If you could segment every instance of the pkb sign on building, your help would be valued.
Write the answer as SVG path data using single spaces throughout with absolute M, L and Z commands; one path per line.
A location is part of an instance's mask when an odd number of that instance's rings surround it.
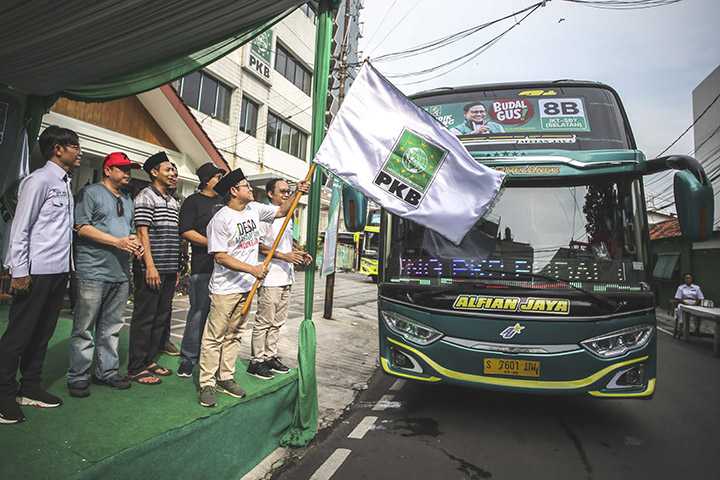
M 271 65 L 273 38 L 272 30 L 267 30 L 259 35 L 251 42 L 250 47 L 246 49 L 245 68 L 262 80 L 268 83 L 271 83 Z

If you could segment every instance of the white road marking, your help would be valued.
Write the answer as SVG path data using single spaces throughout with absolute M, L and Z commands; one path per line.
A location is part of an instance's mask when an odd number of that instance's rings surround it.
M 335 450 L 331 456 L 320 466 L 310 478 L 310 480 L 329 480 L 347 458 L 352 450 L 339 448 Z
M 349 434 L 347 438 L 358 439 L 362 439 L 365 435 L 373 426 L 378 417 L 372 416 L 368 416 L 363 418 L 353 431 Z
M 402 404 L 397 401 L 393 401 L 394 396 L 390 395 L 383 395 L 381 398 L 372 408 L 373 411 L 381 411 L 385 410 L 389 408 L 401 408 Z
M 397 379 L 389 389 L 389 391 L 398 391 L 403 388 L 404 384 L 405 386 L 406 380 L 404 379 Z
M 664 328 L 658 326 L 657 329 L 662 332 L 671 336 L 675 335 L 670 331 Z
M 272 471 L 283 463 L 285 457 L 289 455 L 288 449 L 284 448 L 277 448 L 260 462 L 257 466 L 243 476 L 241 480 L 255 480 L 265 478 Z

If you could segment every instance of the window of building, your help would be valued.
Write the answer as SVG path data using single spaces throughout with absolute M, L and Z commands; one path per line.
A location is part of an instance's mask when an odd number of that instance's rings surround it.
M 184 77 L 174 84 L 178 92 L 187 105 L 226 123 L 229 123 L 230 102 L 232 90 L 229 86 L 218 80 L 206 73 L 198 71 L 190 74 Z
M 308 135 L 287 122 L 275 114 L 269 111 L 267 126 L 267 143 L 283 151 L 303 160 L 306 158 L 306 150 Z
M 297 59 L 283 47 L 277 43 L 276 52 L 275 69 L 282 75 L 309 96 L 311 93 L 312 75 L 310 71 Z
M 658 255 L 658 258 L 653 271 L 653 277 L 668 280 L 672 279 L 674 273 L 677 268 L 678 261 L 680 257 L 680 253 L 662 253 Z
M 257 124 L 259 105 L 245 96 L 243 96 L 241 105 L 240 122 L 239 120 L 240 130 L 252 136 L 256 135 Z

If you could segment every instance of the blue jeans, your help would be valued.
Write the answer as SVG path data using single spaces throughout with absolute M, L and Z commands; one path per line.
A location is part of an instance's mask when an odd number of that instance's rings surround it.
M 119 366 L 119 333 L 123 325 L 122 316 L 126 306 L 129 294 L 129 282 L 108 282 L 77 279 L 76 297 L 73 322 L 73 329 L 70 340 L 70 367 L 68 373 L 68 384 L 89 381 L 93 358 L 95 362 L 94 376 L 101 380 L 106 380 L 118 374 Z
M 181 360 L 185 363 L 189 363 L 193 368 L 197 363 L 199 358 L 202 335 L 210 308 L 210 298 L 209 285 L 211 274 L 191 274 L 190 279 L 189 300 L 190 304 L 181 346 Z

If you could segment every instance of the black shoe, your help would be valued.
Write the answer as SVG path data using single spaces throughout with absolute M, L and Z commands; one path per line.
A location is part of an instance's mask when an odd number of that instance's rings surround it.
M 126 377 L 122 376 L 118 374 L 105 380 L 102 380 L 96 377 L 92 376 L 92 383 L 99 385 L 107 386 L 116 389 L 120 390 L 129 389 L 131 386 L 130 380 Z
M 25 421 L 25 417 L 15 398 L 11 397 L 0 397 L 0 424 L 13 424 Z
M 188 378 L 192 377 L 194 367 L 191 363 L 187 361 L 183 361 L 179 366 L 177 372 L 177 376 L 179 377 Z
M 22 387 L 18 393 L 16 399 L 17 403 L 23 406 L 30 406 L 42 408 L 52 408 L 61 406 L 63 403 L 62 399 L 56 396 L 51 394 L 38 386 L 32 387 Z
M 264 380 L 268 380 L 273 378 L 274 376 L 272 372 L 265 362 L 259 362 L 251 361 L 248 367 L 247 372 L 248 374 Z
M 270 369 L 273 372 L 280 374 L 285 374 L 289 373 L 290 369 L 282 363 L 280 361 L 278 357 L 274 357 L 264 362 Z
M 169 341 L 161 348 L 161 353 L 171 356 L 179 356 L 181 352 L 180 351 L 176 345 Z
M 68 383 L 68 391 L 72 397 L 80 398 L 84 398 L 90 396 L 89 382 L 85 381 L 79 381 L 72 383 Z

